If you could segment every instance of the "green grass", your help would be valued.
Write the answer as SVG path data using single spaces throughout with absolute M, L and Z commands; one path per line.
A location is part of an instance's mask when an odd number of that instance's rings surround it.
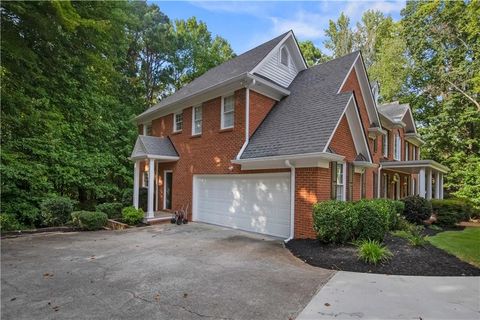
M 462 231 L 448 231 L 439 233 L 433 237 L 428 237 L 428 241 L 433 245 L 451 254 L 456 256 L 460 259 L 476 266 L 480 268 L 480 228 L 467 228 Z

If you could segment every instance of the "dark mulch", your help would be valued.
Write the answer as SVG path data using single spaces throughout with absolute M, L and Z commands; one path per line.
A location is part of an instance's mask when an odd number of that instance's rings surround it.
M 456 257 L 445 252 L 429 244 L 424 247 L 413 247 L 408 244 L 407 240 L 388 234 L 383 241 L 393 254 L 393 257 L 388 262 L 375 265 L 371 265 L 358 260 L 356 247 L 352 245 L 346 245 L 324 244 L 317 240 L 303 239 L 289 241 L 286 246 L 295 256 L 314 266 L 336 270 L 373 273 L 399 275 L 440 276 L 480 276 L 480 269 L 474 266 L 460 260 Z M 433 232 L 427 231 L 429 233 L 433 234 Z

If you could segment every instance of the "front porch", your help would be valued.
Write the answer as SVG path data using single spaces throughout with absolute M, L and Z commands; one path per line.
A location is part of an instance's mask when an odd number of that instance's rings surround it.
M 429 200 L 433 199 L 443 199 L 444 194 L 443 181 L 444 174 L 448 173 L 448 168 L 432 160 L 414 160 L 410 161 L 385 161 L 381 162 L 379 179 L 381 179 L 379 185 L 381 189 L 380 196 L 398 199 L 406 195 L 418 195 Z M 389 172 L 394 172 L 393 185 L 394 185 L 393 196 L 388 197 L 388 192 L 385 192 L 385 174 Z M 400 175 L 405 175 L 409 177 L 404 187 L 406 192 L 401 192 L 402 188 Z M 391 182 L 388 178 L 387 183 Z
M 147 201 L 145 216 L 145 222 L 154 223 L 171 219 L 171 214 L 165 209 L 171 209 L 172 173 L 161 178 L 159 176 L 158 164 L 179 161 L 179 156 L 169 138 L 146 136 L 140 135 L 137 139 L 134 149 L 130 158 L 134 163 L 134 177 L 133 206 L 138 209 L 140 205 L 140 188 L 147 188 Z M 163 205 L 159 204 L 159 187 L 163 187 L 164 201 Z

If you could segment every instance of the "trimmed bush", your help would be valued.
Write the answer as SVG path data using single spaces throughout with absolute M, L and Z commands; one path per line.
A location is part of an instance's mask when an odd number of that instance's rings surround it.
M 360 260 L 370 264 L 376 264 L 380 262 L 384 262 L 391 258 L 393 255 L 389 249 L 383 246 L 380 242 L 373 240 L 364 240 L 358 244 L 358 249 L 357 253 Z
M 468 221 L 473 213 L 474 209 L 467 201 L 454 199 L 434 199 L 431 201 L 432 207 L 432 211 L 437 217 L 436 223 L 440 225 L 449 227 L 453 226 L 457 223 L 463 221 Z
M 122 203 L 114 202 L 110 202 L 112 203 L 104 203 L 97 205 L 95 209 L 96 209 L 97 212 L 102 212 L 106 214 L 107 214 L 108 218 L 114 218 L 119 217 L 121 216 L 122 208 L 124 207 Z
M 344 243 L 354 238 L 358 223 L 358 218 L 355 210 L 353 210 L 353 204 L 349 202 L 332 200 L 315 204 L 313 208 L 313 226 L 319 240 L 324 241 L 322 242 Z
M 102 229 L 106 224 L 108 218 L 106 214 L 102 212 L 84 211 L 76 211 L 71 214 L 72 220 L 74 225 L 84 230 L 89 230 L 89 231 Z
M 123 205 L 123 207 L 131 206 L 133 202 L 133 191 L 130 187 L 129 189 L 124 189 L 122 192 L 122 197 L 121 202 Z
M 130 225 L 136 225 L 142 222 L 142 221 L 144 217 L 144 212 L 141 208 L 137 209 L 135 207 L 131 206 L 132 207 L 127 207 L 122 210 L 122 214 L 123 222 Z
M 12 214 L 0 214 L 0 231 L 10 231 L 19 230 L 23 229 L 23 227 Z
M 57 226 L 65 224 L 68 221 L 73 210 L 73 201 L 66 197 L 55 197 L 51 198 L 48 198 L 43 201 L 40 206 L 41 210 L 42 221 L 44 225 L 49 226 Z
M 408 196 L 402 200 L 405 205 L 404 209 L 403 214 L 408 221 L 414 223 L 418 224 L 422 224 L 425 220 L 429 219 L 432 213 L 432 207 L 431 202 L 417 195 L 414 196 Z
M 374 240 L 383 241 L 385 234 L 389 229 L 389 224 L 391 216 L 384 205 L 377 201 L 362 200 L 354 204 L 353 210 L 358 219 L 356 234 L 356 239 L 365 240 Z
M 373 200 L 367 200 L 375 205 L 377 209 L 387 220 L 389 230 L 394 230 L 397 226 L 400 215 L 403 211 L 404 206 L 402 202 L 385 199 L 375 199 Z

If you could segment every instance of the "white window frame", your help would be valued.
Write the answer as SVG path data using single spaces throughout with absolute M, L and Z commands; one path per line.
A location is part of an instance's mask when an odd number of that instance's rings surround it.
M 404 156 L 404 160 L 407 161 L 409 160 L 409 144 L 406 140 L 404 143 L 404 147 L 405 145 L 404 149 L 405 149 Z
M 388 131 L 386 134 L 382 136 L 382 149 L 383 157 L 388 158 L 389 150 L 389 136 Z
M 285 68 L 289 68 L 290 64 L 290 53 L 288 47 L 285 45 L 284 45 L 280 48 L 279 53 L 278 61 L 279 65 Z M 287 55 L 287 64 L 282 63 L 282 51 L 285 50 Z
M 203 110 L 202 105 L 197 105 L 199 106 L 194 106 L 192 109 L 192 136 L 194 136 L 202 134 L 203 118 Z M 200 119 L 196 119 L 195 116 L 195 110 L 198 108 L 200 108 Z M 197 121 L 200 121 L 200 130 L 199 132 L 195 132 L 196 125 L 195 127 L 195 125 Z
M 221 105 L 221 129 L 229 129 L 234 127 L 235 115 L 235 99 L 234 94 L 232 94 L 230 95 L 222 96 Z M 228 112 L 233 114 L 233 118 L 232 125 L 227 127 L 225 126 L 224 125 L 224 114 L 225 116 L 224 105 L 225 99 L 231 98 L 229 97 L 233 97 L 233 110 Z
M 401 142 L 400 135 L 397 133 L 395 133 L 394 138 L 394 160 L 400 161 L 401 159 Z
M 346 172 L 347 168 L 346 167 L 346 163 L 336 162 L 335 171 L 335 176 L 336 182 L 335 186 L 338 190 L 335 190 L 336 198 L 335 200 L 346 201 L 346 187 L 347 183 L 346 178 Z M 338 184 L 338 172 L 337 168 L 340 164 L 341 165 L 342 171 L 342 184 Z M 339 199 L 338 188 L 340 186 L 341 186 L 342 194 L 340 198 Z
M 152 132 L 152 124 L 150 123 L 147 123 L 143 124 L 143 135 L 146 136 L 150 136 Z
M 183 109 L 182 111 L 174 113 L 173 116 L 173 132 L 181 132 L 183 129 Z M 181 120 L 182 125 L 182 128 L 180 129 L 177 128 L 177 121 L 176 119 L 177 115 L 181 115 L 182 117 L 182 122 Z

